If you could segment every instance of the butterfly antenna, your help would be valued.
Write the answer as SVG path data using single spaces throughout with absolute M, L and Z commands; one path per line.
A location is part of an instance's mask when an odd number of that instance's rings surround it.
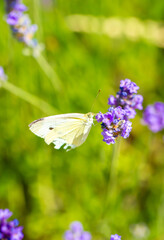
M 99 96 L 99 95 L 101 91 L 100 88 L 93 102 L 90 112 L 92 112 L 92 110 L 94 106 L 98 96 Z

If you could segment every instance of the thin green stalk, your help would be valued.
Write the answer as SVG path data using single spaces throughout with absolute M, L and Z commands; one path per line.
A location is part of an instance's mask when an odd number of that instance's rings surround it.
M 40 54 L 39 56 L 35 57 L 36 62 L 37 61 L 41 68 L 47 76 L 50 79 L 53 86 L 55 90 L 60 91 L 61 89 L 62 84 L 61 81 L 58 76 L 54 70 L 49 64 L 43 55 Z
M 164 221 L 164 179 L 162 179 L 161 184 L 161 194 L 158 195 L 160 195 L 159 198 L 159 204 L 157 212 L 156 230 L 156 232 L 157 236 L 161 234 L 163 234 L 164 230 L 163 231 Z
M 40 0 L 37 0 L 33 1 L 33 6 L 34 10 L 33 13 L 34 11 L 35 24 L 36 22 L 39 27 L 39 31 L 36 32 L 37 36 L 39 36 L 39 41 L 43 42 L 43 28 L 42 23 L 41 8 L 41 2 Z
M 164 232 L 164 227 L 163 229 L 164 223 L 164 178 L 162 174 L 161 173 L 160 182 L 160 191 L 158 191 L 158 204 L 156 214 L 155 235 L 156 237 L 163 236 Z M 150 131 L 150 134 L 148 143 L 149 143 L 147 152 L 146 153 L 146 159 L 147 161 L 152 154 L 152 146 L 154 146 L 155 142 L 155 140 L 156 134 Z
M 110 175 L 108 185 L 108 194 L 110 193 L 111 185 L 113 186 L 114 182 L 115 184 L 116 178 L 116 171 L 118 158 L 120 149 L 120 144 L 121 140 L 119 137 L 117 141 L 113 146 L 113 149 L 111 163 L 110 173 L 109 173 Z
M 41 99 L 27 92 L 7 81 L 3 83 L 2 83 L 1 87 L 2 87 L 10 92 L 15 95 L 22 99 L 38 108 L 42 111 L 46 113 L 47 114 L 57 113 L 57 110 L 50 105 L 48 103 Z
M 112 158 L 110 159 L 111 163 L 110 166 L 111 166 L 108 171 L 107 185 L 106 192 L 102 206 L 103 206 L 100 217 L 99 218 L 96 226 L 99 232 L 104 234 L 104 229 L 105 217 L 108 207 L 110 203 L 110 199 L 112 195 L 114 188 L 114 187 L 116 184 L 116 171 L 118 158 L 120 147 L 120 139 L 121 141 L 120 137 L 114 145 L 113 144 Z M 109 167 L 109 162 L 108 165 Z
M 121 139 L 119 138 L 115 144 L 113 145 L 113 149 L 111 161 L 111 166 L 108 173 L 108 176 L 107 189 L 104 202 L 104 206 L 102 215 L 104 215 L 109 204 L 110 197 L 114 187 L 116 183 L 116 172 L 118 157 L 120 149 L 120 143 Z
M 34 57 L 45 74 L 50 80 L 55 90 L 60 91 L 62 86 L 62 83 L 60 79 L 55 71 L 50 65 L 44 56 L 40 54 L 39 56 L 35 57 Z M 39 39 L 40 39 L 42 43 L 43 39 L 43 31 L 42 24 L 41 11 L 40 0 L 37 0 L 33 1 L 33 2 L 35 18 L 36 21 L 39 26 L 39 32 L 37 34 L 39 35 Z

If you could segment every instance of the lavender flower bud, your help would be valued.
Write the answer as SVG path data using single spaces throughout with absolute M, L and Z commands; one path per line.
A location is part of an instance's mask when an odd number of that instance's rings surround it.
M 116 97 L 115 97 L 111 95 L 108 99 L 108 104 L 115 107 L 121 106 L 122 108 L 126 110 L 125 119 L 126 120 L 132 118 L 136 115 L 135 109 L 143 110 L 142 109 L 143 96 L 139 95 L 136 95 L 137 92 L 139 88 L 136 84 L 129 79 L 125 79 L 120 81 L 120 91 L 117 92 Z
M 6 0 L 6 4 L 7 18 L 6 20 L 9 25 L 10 25 L 13 35 L 18 41 L 22 42 L 28 47 L 32 48 L 34 52 L 33 55 L 39 55 L 39 51 L 41 51 L 44 49 L 40 47 L 40 44 L 38 44 L 37 39 L 34 38 L 34 35 L 38 28 L 37 25 L 31 25 L 31 21 L 28 15 L 23 12 L 27 11 L 27 7 L 18 0 Z M 36 52 L 37 54 L 34 53 Z
M 17 240 L 22 240 L 24 236 L 22 232 L 23 228 L 24 227 L 18 226 L 19 223 L 17 219 L 14 220 L 9 222 L 10 221 L 6 221 L 12 216 L 12 212 L 9 211 L 9 209 L 4 209 L 6 210 L 0 209 L 0 239 L 4 239 Z
M 160 102 L 157 102 L 152 105 L 148 105 L 146 109 L 144 110 L 143 117 L 144 123 L 148 126 L 151 131 L 156 133 L 157 132 L 162 130 L 163 128 L 164 130 L 164 103 Z
M 121 236 L 120 236 L 116 234 L 115 235 L 111 235 L 111 236 L 110 240 L 121 240 Z
M 67 230 L 64 235 L 64 237 L 63 235 L 64 240 L 91 240 L 91 238 L 92 238 L 90 233 L 83 230 L 83 226 L 82 225 L 79 221 L 74 221 L 76 222 L 72 222 L 70 226 L 70 230 Z
M 114 144 L 118 136 L 123 136 L 121 137 L 126 138 L 128 137 L 130 133 L 132 128 L 131 125 L 132 124 L 130 121 L 126 120 L 126 116 L 127 112 L 120 106 L 119 106 L 115 108 L 112 108 L 114 107 L 109 108 L 107 113 L 103 114 L 102 113 L 98 113 L 95 118 L 96 118 L 98 122 L 101 122 L 102 132 L 103 137 L 103 141 L 107 143 L 108 145 L 110 144 Z

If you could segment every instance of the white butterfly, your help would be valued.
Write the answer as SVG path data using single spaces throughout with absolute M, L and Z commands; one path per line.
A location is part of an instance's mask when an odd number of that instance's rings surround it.
M 91 127 L 93 123 L 93 118 L 95 114 L 91 112 L 85 114 L 76 113 L 72 113 L 56 115 L 43 118 L 33 121 L 29 126 L 30 130 L 35 134 L 40 137 L 44 139 L 47 144 L 53 143 L 55 149 L 59 149 L 63 146 L 64 149 L 70 150 L 74 148 L 79 146 L 84 143 L 90 131 Z

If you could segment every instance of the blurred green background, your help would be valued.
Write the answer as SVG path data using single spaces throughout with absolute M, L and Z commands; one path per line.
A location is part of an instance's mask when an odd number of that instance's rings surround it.
M 77 220 L 82 222 L 86 230 L 90 231 L 94 240 L 109 239 L 111 234 L 119 234 L 123 239 L 143 239 L 164 240 L 164 166 L 163 133 L 152 134 L 147 127 L 141 124 L 142 112 L 138 112 L 133 122 L 133 129 L 129 138 L 121 141 L 120 152 L 117 160 L 115 182 L 112 188 L 108 207 L 102 217 L 110 171 L 113 146 L 106 145 L 102 140 L 101 129 L 99 125 L 93 126 L 86 142 L 78 148 L 69 152 L 54 150 L 53 145 L 47 146 L 43 140 L 30 132 L 27 125 L 35 119 L 47 116 L 44 112 L 4 89 L 0 87 L 0 134 L 0 208 L 9 208 L 24 227 L 25 239 L 48 239 L 52 240 L 61 239 L 64 232 L 72 221 Z M 107 111 L 107 98 L 118 90 L 120 79 L 129 78 L 140 86 L 139 94 L 144 96 L 144 107 L 157 101 L 164 101 L 164 49 L 142 39 L 132 41 L 123 35 L 117 38 L 112 39 L 102 34 L 86 34 L 82 32 L 76 33 L 70 30 L 67 24 L 67 16 L 74 14 L 124 18 L 135 17 L 141 20 L 151 20 L 162 23 L 164 15 L 164 2 L 160 0 L 153 2 L 147 1 L 129 1 L 89 0 L 85 1 L 71 0 L 44 1 L 34 0 L 23 1 L 28 7 L 32 22 L 38 24 L 39 28 L 37 35 L 38 40 L 46 45 L 44 54 L 48 62 L 57 73 L 62 82 L 62 87 L 60 91 L 55 91 L 46 75 L 40 67 L 34 58 L 22 55 L 23 45 L 12 38 L 10 30 L 5 21 L 4 2 L 0 0 L 0 65 L 4 67 L 11 83 L 41 98 L 53 106 L 57 111 L 48 113 L 50 115 L 73 112 L 86 113 L 90 111 L 99 88 L 101 92 L 96 100 L 92 112 Z

